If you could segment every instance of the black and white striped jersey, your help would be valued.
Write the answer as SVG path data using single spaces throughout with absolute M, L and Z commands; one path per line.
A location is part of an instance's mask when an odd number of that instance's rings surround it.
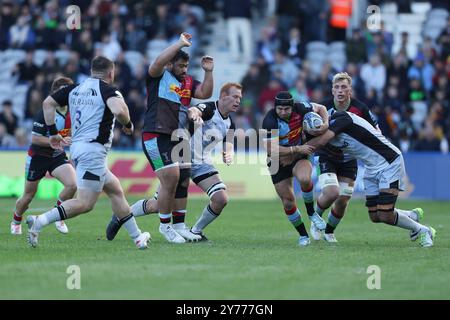
M 329 130 L 333 131 L 336 136 L 329 142 L 334 146 L 342 150 L 357 159 L 360 159 L 364 164 L 367 170 L 376 171 L 384 169 L 398 157 L 402 152 L 390 142 L 378 131 L 369 122 L 353 113 L 344 111 L 338 111 L 333 114 L 329 121 Z
M 71 119 L 71 124 L 72 142 L 97 142 L 104 145 L 108 148 L 111 146 L 113 135 L 113 130 L 115 119 L 110 109 L 106 105 L 107 98 L 114 97 L 123 98 L 121 93 L 117 89 L 100 79 L 94 78 L 89 78 L 77 85 L 70 85 L 63 88 L 51 95 L 54 100 L 60 105 L 68 105 Z

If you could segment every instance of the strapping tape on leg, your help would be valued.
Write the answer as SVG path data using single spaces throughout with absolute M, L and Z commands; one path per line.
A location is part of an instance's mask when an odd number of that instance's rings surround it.
M 226 186 L 223 182 L 219 182 L 211 186 L 207 191 L 207 193 L 210 198 L 214 195 L 213 194 L 221 190 L 226 190 Z
M 323 190 L 325 187 L 332 186 L 339 186 L 339 181 L 338 183 L 337 177 L 335 173 L 324 173 L 319 176 L 319 185 Z

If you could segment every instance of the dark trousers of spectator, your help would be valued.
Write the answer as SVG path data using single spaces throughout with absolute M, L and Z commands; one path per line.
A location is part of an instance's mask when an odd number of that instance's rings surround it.
M 337 28 L 329 26 L 329 38 L 330 42 L 337 41 L 345 41 L 346 39 L 346 29 L 344 28 Z

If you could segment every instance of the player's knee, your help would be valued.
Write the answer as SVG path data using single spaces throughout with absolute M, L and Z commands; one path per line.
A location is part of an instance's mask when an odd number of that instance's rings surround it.
M 281 199 L 283 204 L 283 207 L 288 210 L 289 210 L 295 207 L 296 205 L 295 197 L 293 197 L 287 196 L 289 197 L 284 197 Z
M 345 211 L 345 210 L 347 207 L 349 199 L 347 196 L 339 196 L 336 200 L 334 204 L 334 205 L 337 210 L 337 211 L 341 212 Z
M 228 202 L 228 196 L 226 192 L 224 191 L 220 191 L 218 192 L 217 192 L 212 196 L 211 201 L 214 205 L 215 208 L 219 208 L 223 209 L 227 204 Z
M 95 202 L 87 201 L 79 201 L 78 204 L 77 208 L 80 214 L 81 213 L 86 213 L 90 211 L 94 208 Z
M 381 222 L 378 216 L 378 212 L 376 208 L 369 208 L 369 216 L 370 220 L 374 223 L 378 223 Z
M 303 191 L 310 188 L 312 184 L 311 177 L 309 176 L 303 175 L 301 175 L 298 177 L 300 185 Z
M 393 225 L 395 224 L 395 220 L 394 209 L 392 208 L 388 209 L 378 209 L 378 217 L 381 223 L 382 222 L 388 224 Z
M 336 201 L 339 197 L 340 192 L 339 187 L 332 185 L 334 186 L 327 186 L 327 187 L 323 189 L 322 194 L 326 202 L 328 203 Z
M 66 185 L 65 184 L 65 188 L 68 194 L 69 194 L 72 198 L 75 193 L 76 193 L 77 189 L 76 183 L 70 183 Z

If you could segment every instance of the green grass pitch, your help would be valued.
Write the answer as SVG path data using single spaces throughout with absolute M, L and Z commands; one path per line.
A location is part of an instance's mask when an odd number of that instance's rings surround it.
M 176 245 L 167 243 L 158 232 L 158 220 L 156 215 L 137 218 L 140 229 L 151 232 L 153 240 L 148 250 L 138 251 L 123 229 L 112 243 L 105 240 L 105 227 L 110 218 L 110 207 L 107 199 L 101 198 L 93 212 L 68 221 L 69 235 L 60 235 L 52 225 L 41 232 L 39 248 L 33 249 L 26 244 L 26 225 L 21 236 L 13 236 L 8 233 L 14 199 L 1 199 L 0 218 L 0 299 L 301 299 L 450 299 L 450 236 L 448 230 L 450 223 L 450 202 L 399 201 L 398 207 L 410 209 L 420 205 L 425 211 L 424 223 L 434 226 L 438 232 L 434 248 L 420 248 L 418 243 L 409 241 L 409 231 L 370 222 L 362 200 L 353 200 L 345 217 L 336 233 L 339 243 L 333 246 L 320 240 L 303 249 L 297 246 L 298 235 L 286 218 L 279 201 L 231 201 L 220 218 L 207 228 L 205 233 L 212 241 L 204 243 Z M 66 269 L 71 265 L 79 265 L 81 273 L 81 290 L 69 290 L 65 284 L 69 276 Z M 381 289 L 369 290 L 367 286 L 368 275 L 367 267 L 377 265 L 381 271 Z M 192 225 L 205 204 L 205 200 L 193 200 L 189 202 L 187 221 Z M 50 201 L 34 201 L 30 211 L 51 207 Z M 300 208 L 305 208 L 299 199 Z M 309 231 L 309 220 L 306 224 Z

